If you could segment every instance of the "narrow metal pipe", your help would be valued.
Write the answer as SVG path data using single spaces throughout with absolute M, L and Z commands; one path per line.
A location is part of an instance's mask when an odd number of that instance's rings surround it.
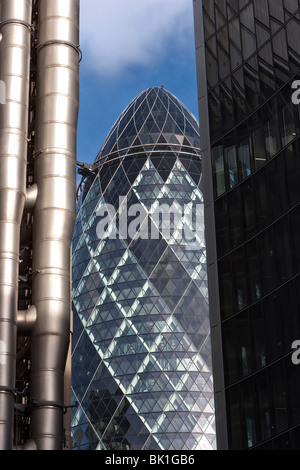
M 26 195 L 25 206 L 25 210 L 31 210 L 33 209 L 37 199 L 38 189 L 37 185 L 35 184 L 33 184 L 33 185 L 26 189 Z
M 33 269 L 32 298 L 37 310 L 37 318 L 31 339 L 31 400 L 36 403 L 31 412 L 31 436 L 36 443 L 38 450 L 61 450 L 63 445 L 64 376 L 70 339 L 70 299 L 71 295 L 70 280 L 70 251 L 76 215 L 76 143 L 79 102 L 79 58 L 77 49 L 79 42 L 79 0 L 39 0 L 38 7 L 39 30 L 37 52 L 37 84 L 36 147 L 34 180 L 38 187 L 38 193 L 33 215 Z
M 26 172 L 28 117 L 30 55 L 31 35 L 30 29 L 32 9 L 32 0 L 0 0 L 0 34 L 2 38 L 0 42 L 0 83 L 5 83 L 5 104 L 0 104 L 0 254 L 0 450 L 12 450 L 13 436 L 14 391 L 15 386 L 17 325 L 18 284 L 20 231 L 20 227 L 26 196 Z

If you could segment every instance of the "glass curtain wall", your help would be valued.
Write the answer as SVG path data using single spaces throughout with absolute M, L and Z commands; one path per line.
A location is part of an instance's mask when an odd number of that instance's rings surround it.
M 300 60 L 300 4 L 298 0 L 204 0 L 196 1 L 202 16 L 195 17 L 196 28 L 203 24 L 207 81 L 206 88 L 210 128 L 209 132 L 212 176 L 213 210 L 215 224 L 216 260 L 220 306 L 218 325 L 223 341 L 222 360 L 224 371 L 224 392 L 227 414 L 227 442 L 230 449 L 300 449 L 300 395 L 294 392 L 299 389 L 300 370 L 291 362 L 292 342 L 300 338 L 300 290 L 299 226 L 300 216 L 300 138 L 299 106 L 292 103 L 293 81 L 299 80 Z
M 208 294 L 204 224 L 199 126 L 196 120 L 181 102 L 165 89 L 153 87 L 139 94 L 122 114 L 107 137 L 95 161 L 95 173 L 82 182 L 73 246 L 73 303 L 74 325 L 72 356 L 72 381 L 73 399 L 80 405 L 73 411 L 72 430 L 75 449 L 121 450 L 181 450 L 212 449 L 216 447 Z

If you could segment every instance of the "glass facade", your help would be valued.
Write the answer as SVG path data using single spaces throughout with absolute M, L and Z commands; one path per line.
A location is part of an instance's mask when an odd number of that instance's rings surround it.
M 139 94 L 128 106 L 114 125 L 102 146 L 94 164 L 94 174 L 84 179 L 79 198 L 73 244 L 73 280 L 72 289 L 74 322 L 72 348 L 72 385 L 73 399 L 80 405 L 73 410 L 72 427 L 74 449 L 121 450 L 179 450 L 214 449 L 216 445 L 206 258 L 204 226 L 199 124 L 182 103 L 165 89 L 154 87 Z
M 209 217 L 215 220 L 214 239 L 217 254 L 214 263 L 218 284 L 212 288 L 219 294 L 219 318 L 215 325 L 222 337 L 223 391 L 227 413 L 227 444 L 230 449 L 300 449 L 300 398 L 299 391 L 300 369 L 291 362 L 292 343 L 300 337 L 300 270 L 299 241 L 300 219 L 300 135 L 299 106 L 292 102 L 293 84 L 300 76 L 300 2 L 296 0 L 231 0 L 225 1 L 196 0 L 196 13 L 199 28 L 203 28 L 206 70 L 206 95 L 209 120 L 209 148 L 212 177 L 211 185 L 212 201 Z M 200 125 L 207 115 L 200 116 Z

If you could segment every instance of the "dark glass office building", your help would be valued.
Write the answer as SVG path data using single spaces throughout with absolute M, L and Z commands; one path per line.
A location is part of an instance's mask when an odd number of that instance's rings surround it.
M 207 237 L 207 255 L 211 313 L 217 436 L 218 449 L 300 449 L 300 367 L 292 362 L 292 343 L 300 338 L 300 135 L 299 105 L 292 99 L 296 80 L 300 80 L 300 4 L 298 0 L 194 0 L 194 10 L 205 209 Z
M 208 295 L 200 146 L 198 122 L 178 99 L 163 88 L 154 87 L 142 92 L 130 103 L 110 131 L 93 165 L 94 171 L 82 180 L 73 245 L 73 302 L 74 328 L 72 346 L 72 381 L 73 399 L 80 405 L 73 411 L 72 428 L 74 449 L 125 450 L 181 450 L 214 449 L 216 445 Z

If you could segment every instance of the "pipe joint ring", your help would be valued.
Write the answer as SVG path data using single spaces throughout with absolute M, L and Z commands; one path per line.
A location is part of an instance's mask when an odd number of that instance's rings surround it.
M 64 410 L 65 408 L 66 407 L 62 404 L 57 402 L 52 401 L 48 401 L 42 402 L 43 401 L 37 402 L 34 401 L 32 404 L 33 407 L 38 408 L 46 408 L 44 407 L 58 408 Z
M 12 388 L 4 386 L 0 386 L 0 393 L 4 393 L 2 392 L 12 395 L 14 398 L 17 394 L 17 390 L 14 388 Z
M 38 50 L 49 45 L 64 45 L 72 48 L 78 53 L 79 57 L 79 62 L 81 62 L 82 58 L 82 52 L 79 46 L 67 41 L 59 40 L 48 40 L 50 41 L 45 41 L 45 42 L 38 45 L 37 46 L 37 50 Z
M 31 32 L 33 29 L 33 25 L 28 23 L 21 20 L 13 19 L 10 19 L 0 22 L 0 30 L 2 26 L 9 24 L 15 24 L 27 27 Z

